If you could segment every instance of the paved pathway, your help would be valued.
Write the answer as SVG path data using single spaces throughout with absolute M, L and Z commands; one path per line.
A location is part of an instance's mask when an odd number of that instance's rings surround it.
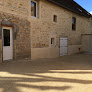
M 58 58 L 52 59 L 41 59 L 33 61 L 28 61 L 28 60 L 8 62 L 6 63 L 0 64 L 0 92 L 92 92 L 92 55 L 75 54 L 77 55 L 66 56 Z

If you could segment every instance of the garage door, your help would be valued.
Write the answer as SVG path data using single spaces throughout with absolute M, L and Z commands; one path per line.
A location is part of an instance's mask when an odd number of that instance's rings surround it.
M 60 38 L 60 56 L 68 55 L 67 54 L 67 38 Z

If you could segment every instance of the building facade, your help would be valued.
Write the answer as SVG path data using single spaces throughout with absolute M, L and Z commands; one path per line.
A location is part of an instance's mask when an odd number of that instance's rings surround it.
M 64 8 L 60 2 L 60 5 L 55 2 L 50 2 L 55 0 L 14 0 L 0 0 L 0 62 L 14 59 L 14 60 L 19 59 L 25 59 L 30 58 L 28 59 L 47 58 L 52 58 L 61 56 L 66 55 L 70 55 L 76 53 L 77 53 L 80 51 L 92 51 L 92 47 L 91 49 L 92 43 L 91 44 L 92 40 L 92 26 L 91 15 L 87 13 L 89 12 L 84 13 L 84 9 L 82 8 L 77 7 L 80 12 L 81 13 L 76 12 L 76 9 L 75 11 L 73 10 L 72 12 L 71 8 L 67 9 L 65 6 Z M 60 0 L 56 0 L 58 1 Z

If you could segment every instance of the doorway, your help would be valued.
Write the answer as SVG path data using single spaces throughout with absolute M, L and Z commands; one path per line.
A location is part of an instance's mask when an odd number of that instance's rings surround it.
M 14 59 L 13 58 L 13 37 L 12 28 L 10 27 L 3 27 L 2 30 L 2 41 L 3 55 L 3 61 L 10 60 Z
M 60 38 L 60 56 L 68 55 L 67 54 L 67 38 Z

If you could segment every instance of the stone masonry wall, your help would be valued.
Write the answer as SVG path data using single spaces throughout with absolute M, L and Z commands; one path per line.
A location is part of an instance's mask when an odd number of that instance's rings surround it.
M 18 30 L 16 38 L 14 41 L 14 59 L 23 58 L 29 58 L 31 57 L 30 53 L 31 55 L 30 50 L 31 50 L 30 43 L 30 23 L 27 19 L 29 15 L 30 11 L 30 1 L 28 0 L 0 0 L 0 21 L 2 21 L 4 19 L 13 19 L 15 26 L 17 26 Z M 1 54 L 0 57 L 1 59 Z M 0 30 L 1 32 L 1 28 Z
M 39 18 L 37 18 L 31 17 L 31 32 L 32 36 L 31 37 L 32 41 L 31 46 L 32 44 L 32 48 L 40 48 L 38 47 L 42 48 L 49 47 L 50 45 L 50 38 L 54 36 L 55 36 L 56 41 L 56 45 L 54 46 L 58 47 L 57 46 L 59 47 L 60 42 L 59 44 L 60 37 L 67 37 L 68 39 L 68 46 L 71 45 L 81 45 L 81 34 L 86 34 L 91 33 L 92 27 L 89 19 L 85 17 L 72 12 L 65 9 L 57 5 L 51 3 L 47 1 L 42 0 L 40 1 L 39 2 Z M 74 32 L 72 29 L 72 17 L 76 17 L 76 29 Z M 57 15 L 57 22 L 53 22 L 53 16 L 56 15 Z
M 16 57 L 19 58 L 30 58 L 31 56 L 31 50 L 30 41 L 31 43 L 30 38 L 30 22 L 26 21 L 28 20 L 21 19 L 18 23 L 19 28 L 19 32 L 18 32 L 16 40 Z
M 67 37 L 68 39 L 68 46 L 75 45 L 81 45 L 81 34 L 92 34 L 92 26 L 89 19 L 83 16 L 81 16 L 65 9 L 59 6 L 49 2 L 46 0 L 37 0 L 39 3 L 38 17 L 37 18 L 31 17 L 31 11 L 30 7 L 31 7 L 30 0 L 0 0 L 0 21 L 4 20 L 2 19 L 7 19 L 11 18 L 14 20 L 12 22 L 17 26 L 18 30 L 16 37 L 16 39 L 14 39 L 14 57 L 15 59 L 22 58 L 30 58 L 32 53 L 30 52 L 32 48 L 49 48 L 48 51 L 51 47 L 51 38 L 55 38 L 55 44 L 53 50 L 52 48 L 52 52 L 55 48 L 58 48 L 58 51 L 56 52 L 59 52 L 60 41 L 60 37 Z M 72 31 L 72 17 L 76 17 L 76 31 Z M 56 15 L 57 15 L 57 22 L 53 22 L 53 16 Z M 1 45 L 0 47 L 1 49 Z
M 27 17 L 28 15 L 28 11 L 29 11 L 28 7 L 29 5 L 29 1 L 27 0 L 0 0 L 0 11 L 3 11 L 1 12 L 6 11 L 4 12 L 14 14 L 19 16 L 23 16 Z
M 15 37 L 14 40 L 14 51 L 13 49 L 14 53 L 14 59 L 29 58 L 31 57 L 31 53 L 29 52 L 31 52 L 30 39 L 30 22 L 25 18 L 19 17 L 12 14 L 7 13 L 3 12 L 0 12 L 0 21 L 2 21 L 2 20 L 11 18 L 13 20 L 9 20 L 11 21 L 15 24 L 13 25 L 17 27 L 17 30 L 15 31 L 17 31 L 15 35 L 14 33 L 13 37 Z M 1 57 L 1 52 L 0 55 Z M 1 29 L 0 31 L 2 31 Z M 16 37 L 14 36 L 16 35 Z

